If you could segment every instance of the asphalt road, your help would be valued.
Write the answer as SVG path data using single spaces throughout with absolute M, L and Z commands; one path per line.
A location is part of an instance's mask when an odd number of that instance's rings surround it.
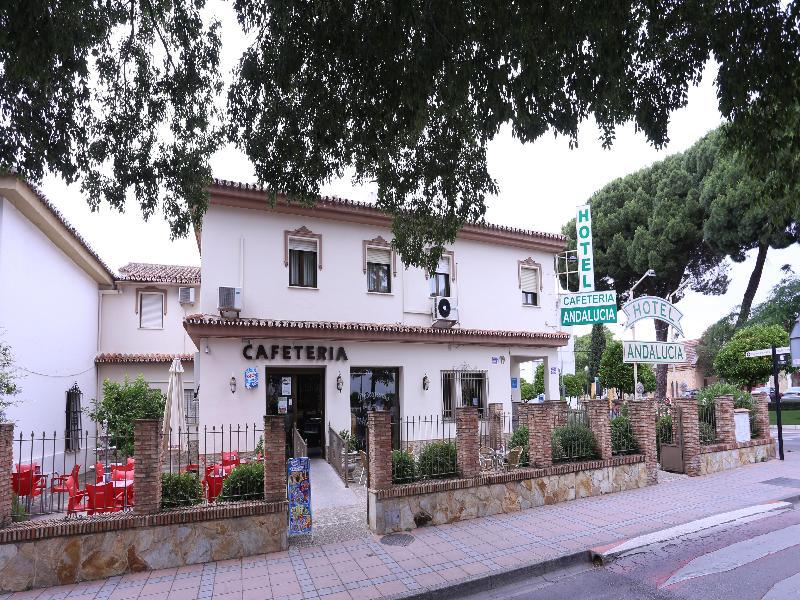
M 784 432 L 784 453 L 791 451 L 794 452 L 800 452 L 800 431 L 785 429 Z M 773 437 L 777 438 L 777 434 L 776 430 L 773 430 Z M 777 440 L 776 442 L 776 449 L 777 447 Z
M 667 600 L 701 598 L 705 600 L 777 600 L 800 599 L 800 507 L 785 513 L 741 524 L 719 527 L 639 550 L 604 567 L 580 566 L 569 570 L 527 580 L 516 584 L 466 597 L 475 600 L 570 600 L 587 599 L 610 600 L 628 599 Z

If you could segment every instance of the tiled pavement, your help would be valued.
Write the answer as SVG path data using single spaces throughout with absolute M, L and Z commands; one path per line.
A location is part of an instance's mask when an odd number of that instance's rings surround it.
M 413 542 L 406 547 L 383 544 L 378 536 L 368 535 L 360 539 L 303 547 L 292 546 L 288 552 L 117 577 L 106 580 L 12 594 L 13 600 L 25 598 L 43 600 L 68 597 L 72 600 L 185 600 L 318 599 L 331 600 L 387 597 L 535 562 L 737 508 L 800 494 L 800 489 L 763 483 L 777 477 L 800 478 L 800 459 L 789 453 L 785 462 L 774 461 L 700 478 L 678 478 L 644 489 L 563 503 L 524 511 L 413 531 Z

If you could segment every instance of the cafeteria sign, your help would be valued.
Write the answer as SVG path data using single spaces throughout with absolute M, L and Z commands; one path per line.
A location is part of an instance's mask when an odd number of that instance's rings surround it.
M 628 341 L 623 341 L 623 363 L 675 364 L 686 363 L 686 356 L 684 343 L 670 342 Z
M 564 295 L 561 299 L 561 325 L 566 326 L 613 323 L 617 323 L 617 299 L 615 291 L 606 291 L 602 292 L 589 292 Z
M 622 306 L 622 309 L 627 318 L 625 327 L 629 328 L 639 321 L 646 319 L 657 319 L 665 322 L 671 325 L 682 337 L 683 333 L 680 323 L 683 313 L 679 310 L 671 303 L 665 299 L 652 296 L 640 296 Z

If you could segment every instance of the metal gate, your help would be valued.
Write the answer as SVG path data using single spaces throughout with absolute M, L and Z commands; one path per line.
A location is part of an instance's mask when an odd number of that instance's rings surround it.
M 656 438 L 659 461 L 663 470 L 678 473 L 685 473 L 683 447 L 683 433 L 680 407 L 665 403 L 659 402 L 656 415 Z

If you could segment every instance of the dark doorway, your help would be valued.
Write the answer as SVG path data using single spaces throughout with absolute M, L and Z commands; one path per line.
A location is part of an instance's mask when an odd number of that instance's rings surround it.
M 286 448 L 287 458 L 293 454 L 294 428 L 307 444 L 309 457 L 324 455 L 325 435 L 324 425 L 325 421 L 324 406 L 324 383 L 325 370 L 313 368 L 266 368 L 266 414 L 285 414 Z

